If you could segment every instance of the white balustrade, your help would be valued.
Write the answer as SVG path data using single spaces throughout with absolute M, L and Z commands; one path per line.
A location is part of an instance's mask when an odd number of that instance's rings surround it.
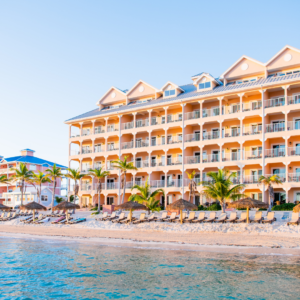
M 219 162 L 220 160 L 220 155 L 218 154 L 212 154 L 208 155 L 204 154 L 203 157 L 203 163 Z
M 133 148 L 134 144 L 133 146 L 133 141 L 129 142 L 125 142 L 121 144 L 121 149 L 129 149 Z
M 200 141 L 200 133 L 194 133 L 192 134 L 186 134 L 185 137 L 185 142 L 189 142 Z
M 202 116 L 203 118 L 207 117 L 216 116 L 220 115 L 220 110 L 218 106 L 217 108 L 207 109 L 203 109 L 202 112 Z
M 200 117 L 200 110 L 193 110 L 195 111 L 185 113 L 185 120 L 199 119 Z
M 218 130 L 213 131 L 203 132 L 203 140 L 209 140 L 216 139 L 220 138 L 220 131 Z
M 289 121 L 287 125 L 288 128 L 286 129 L 291 130 L 299 130 L 300 128 L 300 120 L 298 121 Z
M 285 97 L 278 97 L 276 98 L 268 99 L 264 101 L 265 108 L 275 107 L 284 106 L 285 104 Z
M 279 148 L 280 149 L 275 148 L 277 149 L 265 149 L 265 158 L 282 157 L 286 156 L 285 155 L 285 149 Z
M 144 127 L 149 126 L 149 119 L 139 119 L 141 120 L 136 120 L 136 128 Z
M 279 123 L 267 124 L 266 127 L 266 133 L 276 132 L 280 132 L 285 130 L 285 123 L 284 121 Z
M 134 123 L 132 120 L 131 122 L 123 123 L 122 124 L 122 130 L 125 130 L 134 128 Z
M 189 156 L 185 157 L 185 164 L 195 164 L 200 163 L 200 156 Z
M 254 125 L 256 126 L 250 125 L 244 125 L 243 128 L 243 135 L 252 135 L 261 134 L 262 132 L 262 125 Z

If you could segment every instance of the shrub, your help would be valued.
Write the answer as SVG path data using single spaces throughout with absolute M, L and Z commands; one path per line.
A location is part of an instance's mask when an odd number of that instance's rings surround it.
M 206 209 L 209 211 L 214 211 L 221 210 L 222 209 L 220 204 L 219 203 L 215 203 L 211 205 Z
M 99 213 L 97 210 L 96 212 L 94 212 L 90 215 L 98 215 Z
M 267 209 L 265 208 L 260 208 L 259 211 L 267 211 Z
M 292 211 L 295 205 L 294 203 L 283 203 L 285 204 L 277 205 L 273 206 L 272 211 Z
M 199 211 L 206 210 L 206 207 L 202 206 L 204 205 L 199 205 L 198 208 Z

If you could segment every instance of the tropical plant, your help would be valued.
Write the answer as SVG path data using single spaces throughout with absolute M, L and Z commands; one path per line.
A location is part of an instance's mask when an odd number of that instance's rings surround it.
M 98 211 L 100 214 L 100 205 L 101 187 L 101 179 L 105 178 L 110 175 L 110 172 L 108 171 L 102 170 L 102 167 L 98 168 L 100 169 L 90 169 L 89 171 L 89 175 L 90 175 L 97 179 L 97 184 L 98 202 Z
M 124 203 L 125 194 L 126 182 L 126 175 L 127 171 L 132 170 L 136 170 L 138 169 L 134 166 L 133 162 L 127 162 L 128 156 L 125 156 L 123 161 L 120 159 L 112 161 L 113 166 L 121 171 L 121 176 L 123 173 L 123 190 L 122 203 Z
M 26 187 L 26 183 L 31 183 L 32 175 L 33 177 L 33 172 L 27 169 L 26 163 L 22 163 L 22 161 L 19 165 L 19 167 L 14 168 L 10 169 L 16 173 L 12 175 L 11 178 L 12 181 L 17 181 L 21 182 L 21 188 L 20 186 L 21 192 L 21 205 L 23 205 L 23 198 Z
M 7 184 L 12 180 L 6 177 L 8 176 L 4 175 L 1 175 L 0 178 L 0 183 L 5 184 Z
M 226 200 L 232 200 L 234 201 L 244 196 L 241 192 L 245 185 L 241 184 L 233 185 L 232 179 L 237 177 L 236 172 L 231 173 L 227 170 L 220 170 L 216 173 L 217 172 L 209 172 L 205 175 L 213 180 L 199 182 L 203 185 L 203 192 L 205 196 L 212 198 L 220 202 L 222 206 L 222 212 L 225 213 L 226 204 Z
M 190 173 L 186 172 L 187 175 L 189 180 L 190 180 L 189 187 L 189 201 L 192 202 L 192 197 L 195 196 L 195 192 L 197 191 L 197 186 L 195 181 L 194 180 L 196 173 L 196 171 L 195 170 Z
M 53 192 L 51 206 L 51 210 L 53 210 L 54 201 L 55 197 L 55 192 L 57 183 L 57 179 L 62 178 L 63 174 L 61 170 L 61 168 L 57 167 L 55 163 L 52 167 L 52 168 L 47 169 L 46 172 L 48 172 L 47 176 L 52 180 L 53 184 Z
M 150 185 L 148 182 L 148 177 L 147 179 L 144 186 L 136 185 L 133 186 L 131 190 L 136 189 L 141 193 L 139 194 L 133 194 L 129 197 L 128 201 L 134 201 L 143 204 L 147 207 L 149 211 L 159 211 L 161 210 L 160 205 L 159 206 L 160 201 L 155 199 L 156 196 L 160 193 L 165 194 L 163 189 L 158 189 L 152 192 L 151 193 Z
M 263 184 L 264 186 L 268 187 L 269 193 L 269 207 L 268 211 L 271 211 L 271 209 L 274 203 L 274 193 L 273 184 L 282 184 L 282 182 L 279 177 L 279 176 L 275 174 L 275 175 L 270 176 L 266 177 L 262 175 L 259 178 L 259 184 Z
M 74 198 L 75 200 L 74 195 L 70 195 L 69 200 L 70 202 L 74 202 Z
M 55 200 L 58 204 L 66 200 L 62 197 L 59 197 L 57 196 L 56 195 Z
M 78 181 L 79 180 L 85 176 L 85 174 L 81 174 L 79 170 L 77 169 L 73 169 L 69 168 L 67 169 L 69 173 L 64 175 L 66 176 L 64 177 L 70 178 L 68 179 L 74 180 L 74 199 L 76 199 L 79 189 L 79 187 L 77 183 Z
M 49 176 L 40 171 L 37 172 L 39 173 L 33 173 L 32 175 L 31 182 L 36 188 L 37 191 L 38 203 L 40 203 L 41 192 L 42 186 L 45 183 L 51 183 Z M 37 188 L 36 185 L 38 186 Z

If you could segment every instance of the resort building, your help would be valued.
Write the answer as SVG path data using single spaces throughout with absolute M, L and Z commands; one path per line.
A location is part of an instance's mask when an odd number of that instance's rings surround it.
M 28 169 L 34 172 L 40 171 L 45 173 L 46 170 L 54 165 L 54 163 L 34 156 L 34 150 L 29 149 L 21 150 L 21 155 L 19 156 L 5 158 L 0 156 L 0 176 L 5 175 L 9 178 L 16 173 L 11 169 L 19 167 L 19 163 L 25 163 Z M 21 182 L 11 182 L 7 184 L 0 183 L 0 203 L 8 206 L 13 207 L 17 206 L 21 204 L 21 189 L 20 191 Z M 53 182 L 49 183 L 42 184 L 41 199 L 41 204 L 45 206 L 50 206 L 52 201 L 53 189 Z M 37 192 L 36 188 L 32 185 L 27 183 L 25 186 L 25 192 L 23 196 L 23 204 L 34 201 L 38 202 Z M 62 179 L 57 179 L 57 184 L 55 194 L 55 196 L 61 197 L 66 191 L 63 194 L 63 190 L 67 190 L 67 182 L 64 178 L 65 184 L 66 185 L 62 185 Z M 67 170 L 67 167 L 57 164 L 55 164 L 63 170 Z
M 196 171 L 196 183 L 205 180 L 207 172 L 225 169 L 237 173 L 236 183 L 246 183 L 244 193 L 256 199 L 268 202 L 268 189 L 257 183 L 260 175 L 278 174 L 283 184 L 274 186 L 275 201 L 293 202 L 300 199 L 300 50 L 286 46 L 267 62 L 263 63 L 247 56 L 242 56 L 217 78 L 208 73 L 204 72 L 192 76 L 187 85 L 178 85 L 168 80 L 160 89 L 140 80 L 129 90 L 121 90 L 113 86 L 96 102 L 97 108 L 66 121 L 69 126 L 69 165 L 77 163 L 82 173 L 87 173 L 89 169 L 102 167 L 111 173 L 102 185 L 101 202 L 105 204 L 120 203 L 123 193 L 119 171 L 113 168 L 111 161 L 127 156 L 139 170 L 127 173 L 126 183 L 125 202 L 134 191 L 130 189 L 135 183 L 142 184 L 148 179 L 153 189 L 164 188 L 165 197 L 161 196 L 161 204 L 170 203 L 182 197 L 188 199 L 188 181 L 186 172 Z M 80 181 L 79 196 L 82 204 L 90 204 L 97 201 L 96 184 L 88 174 Z M 196 205 L 207 201 L 201 193 L 203 186 L 197 187 L 199 193 L 193 200 Z

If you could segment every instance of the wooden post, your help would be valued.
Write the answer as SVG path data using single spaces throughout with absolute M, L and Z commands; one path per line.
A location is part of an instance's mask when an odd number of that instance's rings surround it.
M 182 216 L 182 210 L 180 210 L 180 223 L 182 224 L 183 223 Z
M 247 224 L 249 224 L 249 207 L 247 207 Z

